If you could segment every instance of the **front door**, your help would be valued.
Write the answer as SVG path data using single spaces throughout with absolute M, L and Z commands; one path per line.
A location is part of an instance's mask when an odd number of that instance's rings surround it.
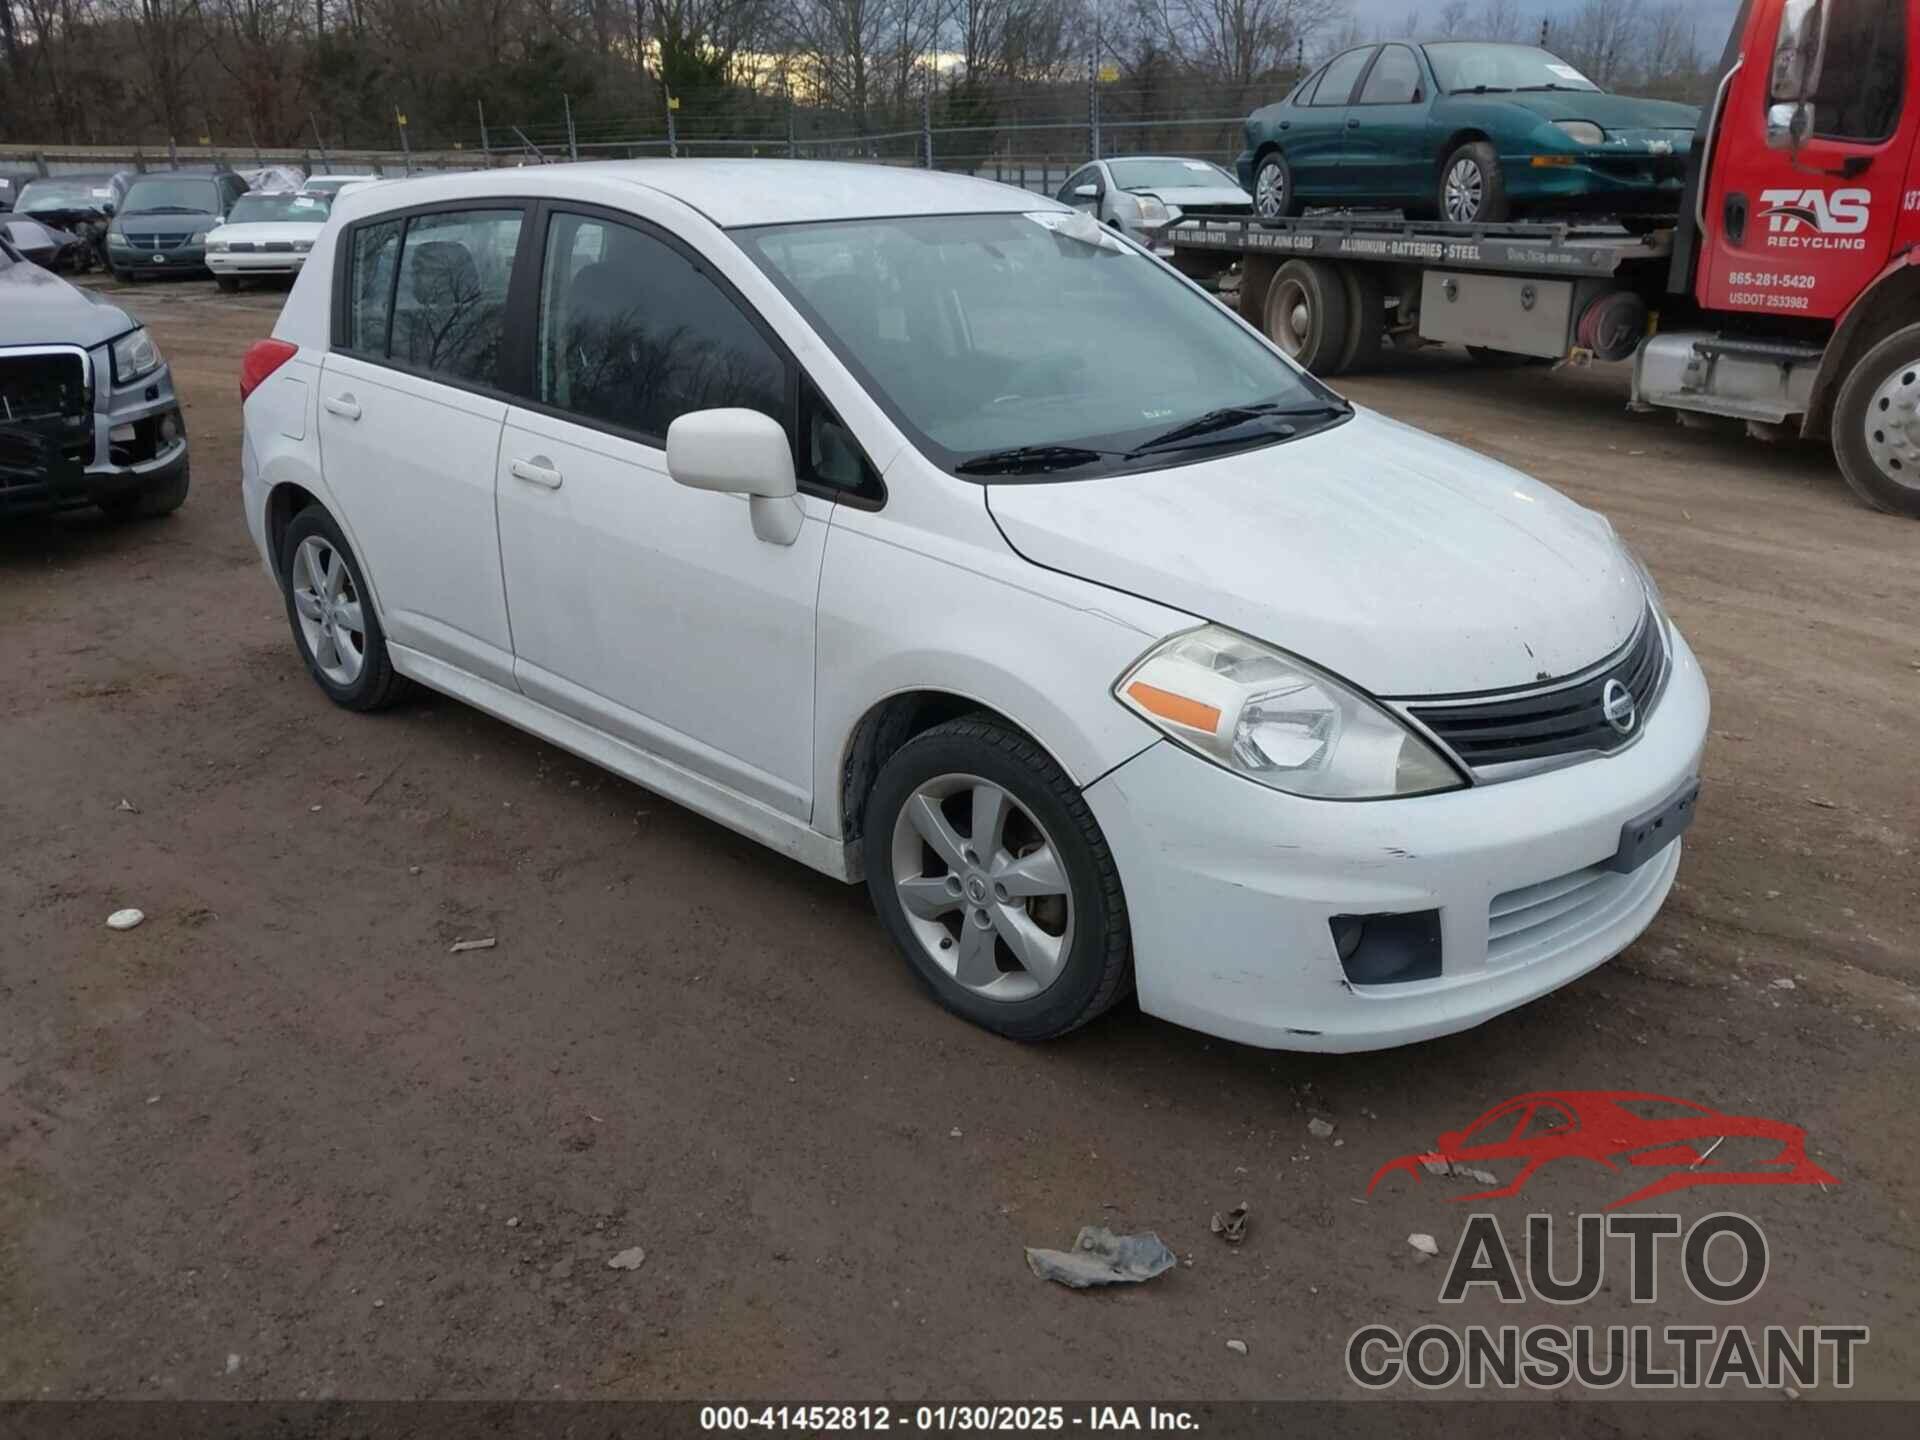
M 1434 201 L 1432 142 L 1428 134 L 1432 93 L 1415 52 L 1405 45 L 1391 44 L 1382 47 L 1363 83 L 1358 99 L 1347 111 L 1348 150 L 1345 162 L 1355 181 L 1355 198 L 1366 202 L 1407 206 Z
M 1842 314 L 1887 265 L 1897 245 L 1920 239 L 1909 211 L 1920 211 L 1920 193 L 1909 189 L 1909 168 L 1920 123 L 1912 98 L 1920 55 L 1920 12 L 1902 0 L 1768 0 L 1755 12 L 1755 42 L 1728 84 L 1713 129 L 1696 296 L 1705 308 L 1829 320 Z M 1804 104 L 1806 128 L 1796 145 L 1785 121 Z M 1810 57 L 1824 22 L 1825 54 L 1816 65 Z
M 545 224 L 531 401 L 508 411 L 497 474 L 501 545 L 519 685 L 529 697 L 792 817 L 806 819 L 811 807 L 815 608 L 831 502 L 802 495 L 803 524 L 794 545 L 758 540 L 745 498 L 689 489 L 669 478 L 665 454 L 666 429 L 682 413 L 717 407 L 754 408 L 789 423 L 789 364 L 728 290 L 666 237 L 632 222 L 555 210 Z
M 345 519 L 379 517 L 350 536 L 375 589 L 389 640 L 503 685 L 512 685 L 511 643 L 501 576 L 493 481 L 506 405 L 500 396 L 504 315 L 524 219 L 522 209 L 493 206 L 357 226 L 349 236 L 346 332 L 325 359 L 321 379 L 318 429 L 324 475 Z

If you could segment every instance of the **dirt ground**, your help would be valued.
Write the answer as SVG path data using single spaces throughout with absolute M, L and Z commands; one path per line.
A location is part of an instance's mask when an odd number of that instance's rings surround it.
M 334 710 L 304 674 L 239 514 L 238 358 L 270 326 L 280 298 L 189 283 L 126 290 L 174 364 L 194 443 L 194 492 L 176 517 L 117 528 L 89 513 L 0 531 L 0 1397 L 184 1397 L 1263 1398 L 1352 1396 L 1341 1357 L 1357 1326 L 1445 1321 L 1869 1324 L 1856 1395 L 1919 1399 L 1920 768 L 1912 760 L 1920 687 L 1920 528 L 1861 509 L 1819 450 L 1780 449 L 1627 414 L 1621 373 L 1484 372 L 1437 353 L 1347 386 L 1354 398 L 1528 469 L 1608 514 L 1648 561 L 1715 686 L 1706 800 L 1672 904 L 1638 946 L 1588 979 L 1478 1032 L 1392 1054 L 1331 1060 L 1241 1049 L 1123 1011 L 1062 1044 L 1021 1049 L 952 1020 L 917 989 L 855 889 L 846 889 L 459 704 L 427 697 L 375 719 Z M 1449 1253 L 1466 1217 L 1457 1180 L 1366 1188 L 1374 1169 L 1524 1091 L 1648 1090 L 1802 1125 L 1835 1187 L 1687 1191 L 1663 1203 L 1689 1218 L 1732 1207 L 1759 1220 L 1771 1245 L 1767 1286 L 1733 1318 L 1693 1301 L 1670 1266 L 1651 1314 L 1630 1313 L 1622 1265 L 1576 1318 L 1543 1304 L 1439 1306 L 1441 1270 L 1407 1243 L 1426 1231 Z M 1066 1246 L 1084 1224 L 1155 1229 L 1189 1263 L 1137 1290 L 1072 1294 L 1028 1273 L 1023 1245 Z M 1488 1204 L 1517 1234 L 1526 1213 L 1596 1211 L 1640 1182 L 1593 1169 L 1543 1173 L 1521 1197 Z M 1238 1248 L 1209 1234 L 1209 1216 L 1245 1200 L 1253 1221 Z M 150 917 L 129 934 L 102 925 L 129 904 Z M 451 956 L 450 942 L 485 935 L 497 949 Z M 639 1245 L 639 1270 L 606 1263 Z

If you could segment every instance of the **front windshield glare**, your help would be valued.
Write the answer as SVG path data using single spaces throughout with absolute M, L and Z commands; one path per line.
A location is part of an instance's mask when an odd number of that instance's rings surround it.
M 125 214 L 166 209 L 180 209 L 203 213 L 217 212 L 216 188 L 211 181 L 153 178 L 136 181 L 130 188 L 123 207 Z
M 1063 447 L 1096 452 L 1109 463 L 1071 472 L 1075 479 L 1117 469 L 1127 452 L 1188 422 L 1236 405 L 1313 410 L 1341 403 L 1273 353 L 1214 301 L 1199 294 L 1130 245 L 1076 216 L 1047 212 L 917 217 L 758 228 L 733 232 L 741 245 L 775 280 L 930 458 L 950 471 L 974 457 L 1025 447 Z
M 228 218 L 230 224 L 269 222 L 324 223 L 329 213 L 329 203 L 319 196 L 276 194 L 269 195 L 246 195 L 237 200 Z
M 1516 91 L 1526 89 L 1570 89 L 1588 92 L 1598 91 L 1598 87 L 1573 66 L 1548 50 L 1528 46 L 1452 42 L 1430 44 L 1425 47 L 1439 87 L 1447 93 L 1485 89 L 1495 91 Z
M 1238 188 L 1238 182 L 1208 162 L 1174 159 L 1110 161 L 1109 169 L 1118 187 L 1125 190 L 1204 187 L 1210 188 L 1227 187 Z

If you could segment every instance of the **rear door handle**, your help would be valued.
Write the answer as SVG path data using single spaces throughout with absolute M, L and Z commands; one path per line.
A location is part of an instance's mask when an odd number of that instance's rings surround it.
M 326 397 L 323 401 L 324 406 L 330 413 L 350 421 L 360 420 L 362 413 L 361 408 L 350 394 L 337 397 Z
M 544 457 L 537 457 L 534 461 L 518 460 L 510 461 L 509 472 L 514 478 L 552 490 L 560 489 L 564 480 L 561 472 L 544 461 Z
M 1361 128 L 1361 120 L 1351 118 L 1346 123 L 1349 130 Z

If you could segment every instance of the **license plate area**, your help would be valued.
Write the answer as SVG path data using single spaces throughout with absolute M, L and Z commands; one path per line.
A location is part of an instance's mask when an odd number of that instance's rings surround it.
M 1684 835 L 1694 822 L 1702 786 L 1696 778 L 1660 806 L 1623 826 L 1619 848 L 1607 868 L 1619 874 L 1632 874 Z

